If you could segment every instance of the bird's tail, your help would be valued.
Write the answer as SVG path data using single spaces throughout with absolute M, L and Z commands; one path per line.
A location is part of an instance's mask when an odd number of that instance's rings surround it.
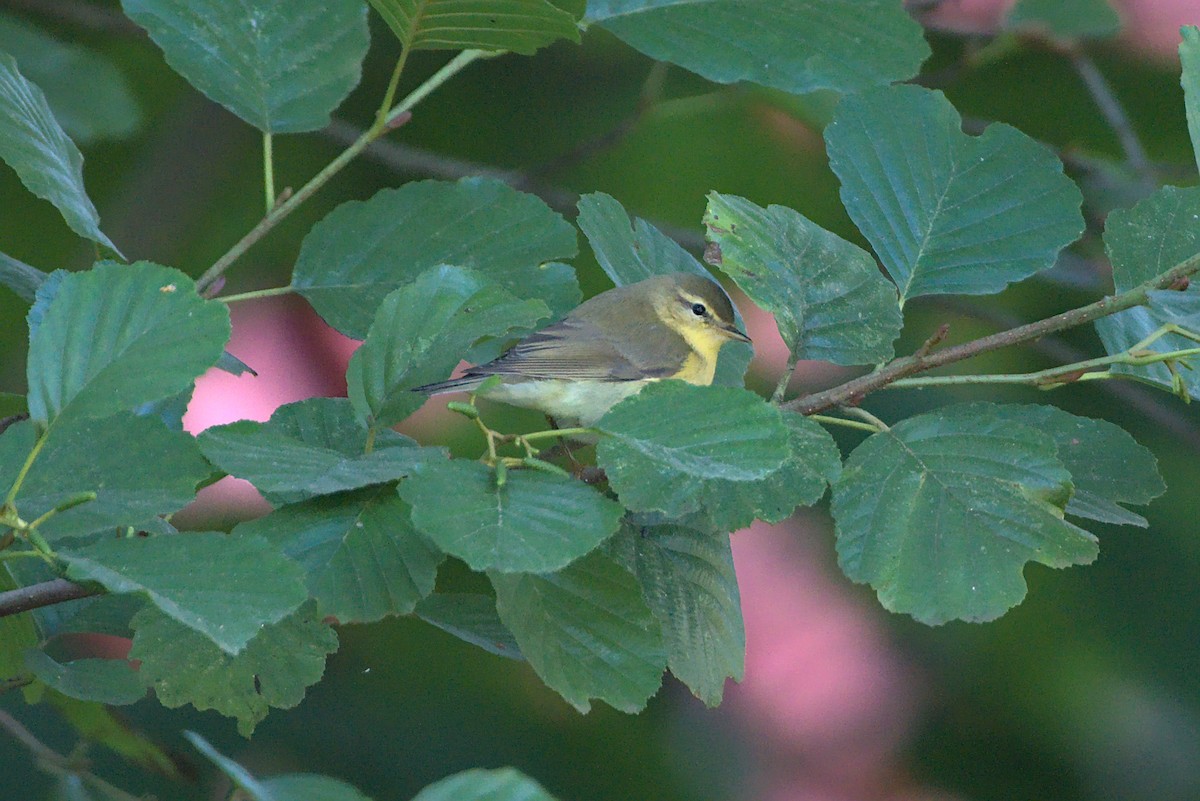
M 410 391 L 431 395 L 455 392 L 469 392 L 480 386 L 489 376 L 483 375 L 467 375 L 459 378 L 427 384 L 414 388 Z

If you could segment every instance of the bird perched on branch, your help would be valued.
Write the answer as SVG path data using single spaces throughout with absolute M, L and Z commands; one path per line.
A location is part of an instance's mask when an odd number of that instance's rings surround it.
M 674 273 L 607 290 L 582 303 L 560 321 L 530 335 L 495 360 L 468 369 L 462 377 L 418 387 L 412 390 L 430 395 L 479 389 L 492 375 L 500 378 L 483 389 L 479 396 L 541 411 L 560 422 L 589 427 L 617 402 L 634 394 L 651 381 L 673 378 L 700 385 L 712 384 L 720 347 L 728 341 L 751 341 L 736 325 L 734 307 L 722 288 L 713 280 L 691 273 Z

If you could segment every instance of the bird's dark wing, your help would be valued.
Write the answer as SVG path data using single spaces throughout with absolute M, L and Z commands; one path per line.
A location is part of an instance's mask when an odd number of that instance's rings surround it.
M 675 374 L 688 351 L 681 338 L 679 344 L 684 351 L 658 354 L 658 358 L 649 358 L 643 348 L 617 347 L 592 321 L 568 318 L 528 337 L 496 360 L 469 370 L 468 375 L 504 375 L 538 379 L 617 381 L 662 378 Z

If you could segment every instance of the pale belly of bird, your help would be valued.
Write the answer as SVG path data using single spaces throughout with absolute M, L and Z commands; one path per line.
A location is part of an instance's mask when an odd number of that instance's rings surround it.
M 611 382 L 552 379 L 540 379 L 501 384 L 487 391 L 484 397 L 513 405 L 540 410 L 552 417 L 561 426 L 591 426 L 615 404 L 637 392 L 650 381 L 646 380 Z

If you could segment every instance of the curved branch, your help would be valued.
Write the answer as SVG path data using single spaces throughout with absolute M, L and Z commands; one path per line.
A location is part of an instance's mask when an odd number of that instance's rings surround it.
M 895 359 L 878 370 L 829 389 L 797 398 L 783 404 L 783 408 L 809 415 L 841 405 L 856 405 L 867 395 L 900 379 L 941 366 L 970 358 L 983 353 L 1034 340 L 1049 334 L 1084 324 L 1146 303 L 1149 291 L 1169 288 L 1200 270 L 1200 252 L 1178 264 L 1166 272 L 1127 291 L 1103 298 L 1091 304 L 1052 316 L 1042 320 L 931 353 L 919 351 L 912 355 Z
M 99 594 L 102 590 L 74 583 L 64 579 L 52 580 L 0 593 L 0 618 L 42 607 Z

